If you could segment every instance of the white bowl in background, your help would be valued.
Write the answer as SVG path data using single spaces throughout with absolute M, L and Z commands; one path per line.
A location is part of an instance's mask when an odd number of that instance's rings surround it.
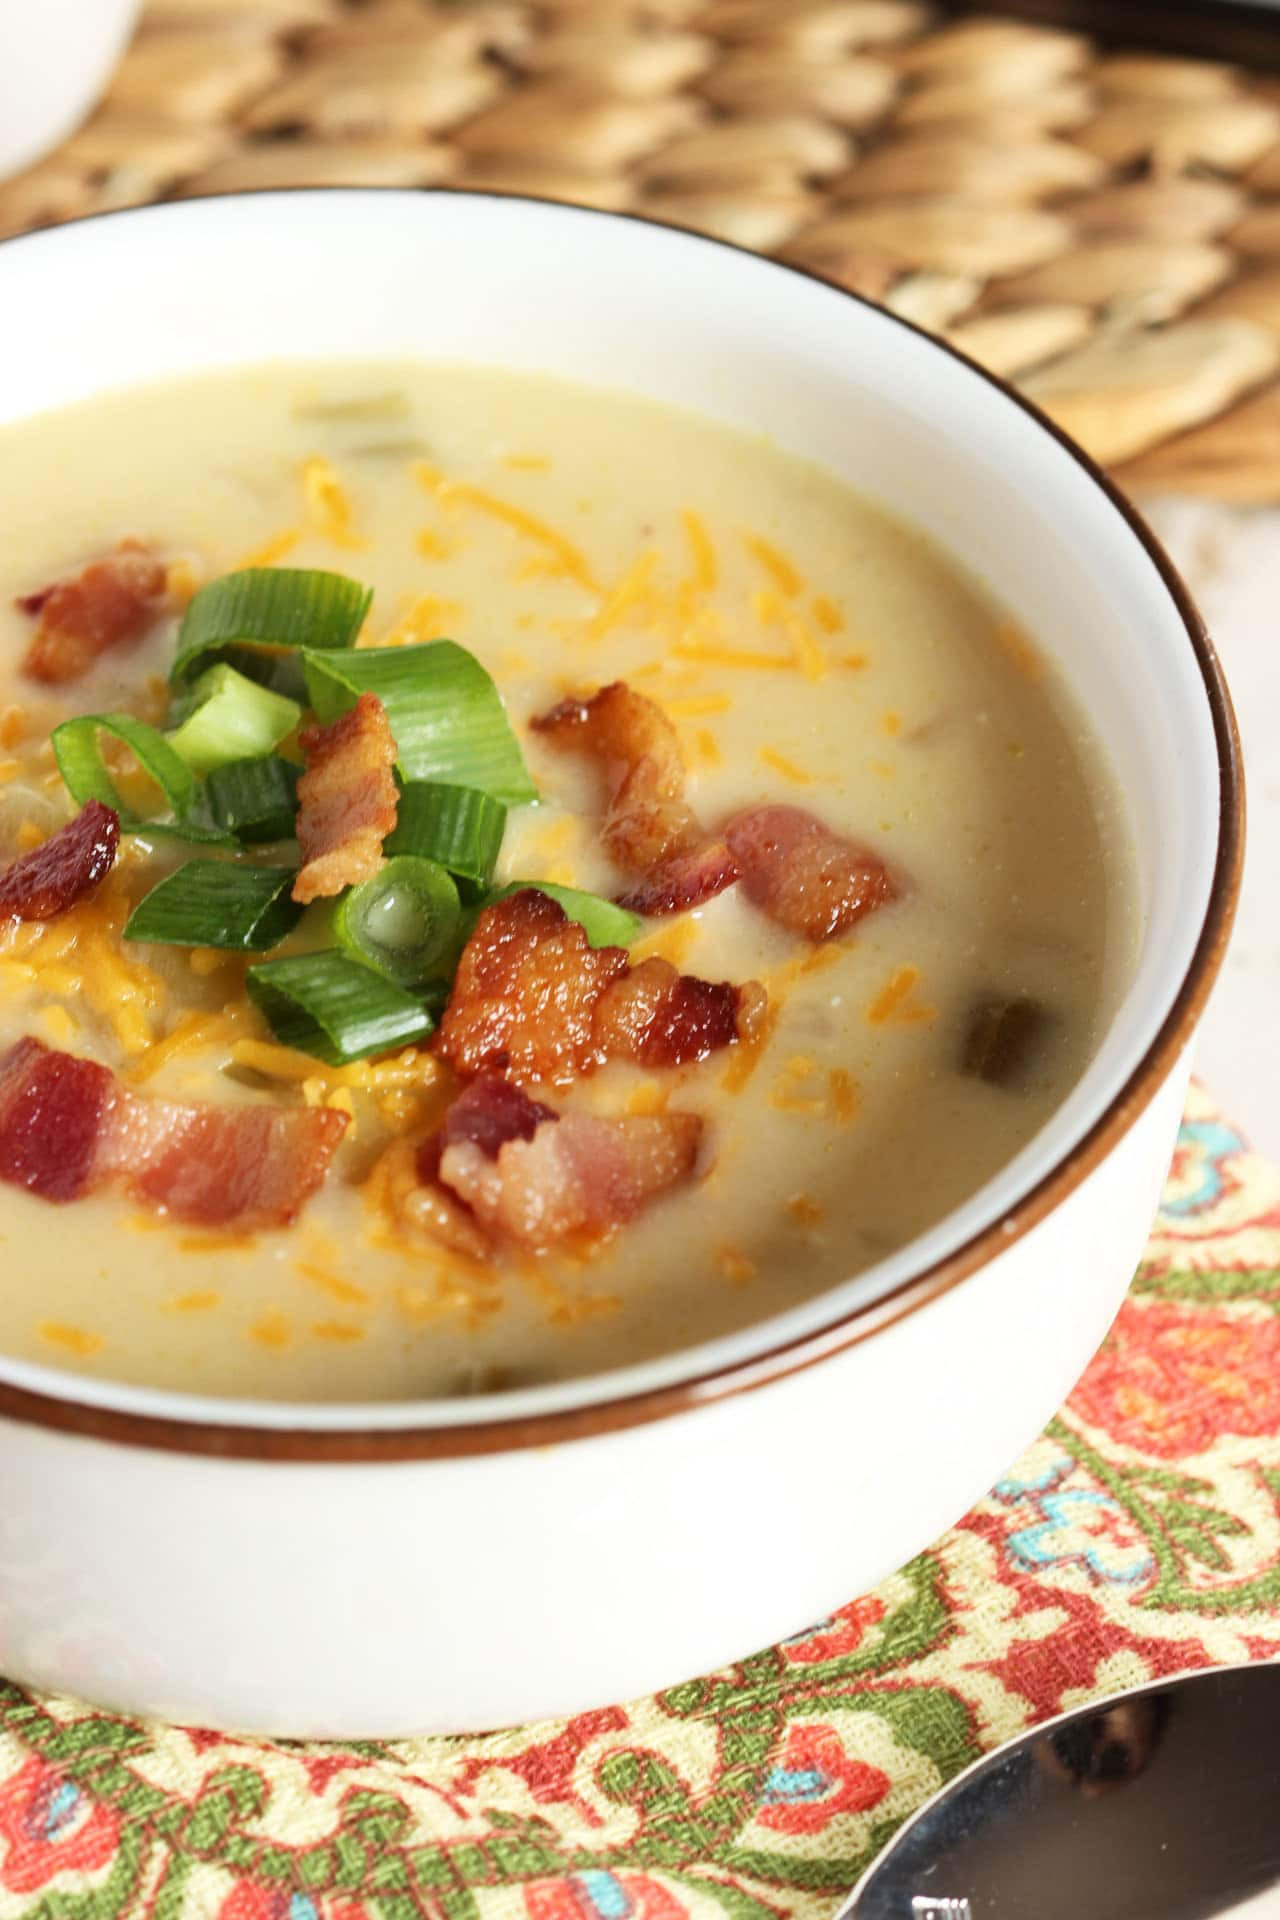
M 0 6 L 0 179 L 33 163 L 65 139 L 82 121 L 105 88 L 134 27 L 141 0 L 5 0 Z
M 959 1516 L 1052 1415 L 1105 1333 L 1140 1253 L 1175 1137 L 1195 1024 L 1219 964 L 1238 883 L 1243 801 L 1231 707 L 1211 648 L 1179 582 L 1144 526 L 1082 455 L 1014 394 L 901 321 L 822 282 L 706 238 L 629 219 L 513 198 L 333 189 L 193 201 L 89 220 L 0 246 L 7 351 L 0 363 L 0 422 L 138 380 L 272 358 L 411 356 L 501 364 L 644 393 L 755 429 L 824 464 L 952 550 L 1060 662 L 1107 750 L 1131 816 L 1141 937 L 1133 973 L 1092 1064 L 1050 1123 L 980 1192 L 906 1248 L 821 1297 L 704 1346 L 585 1380 L 436 1404 L 305 1406 L 208 1400 L 91 1380 L 0 1356 L 0 1672 L 121 1709 L 274 1734 L 350 1737 L 472 1729 L 584 1708 L 675 1682 L 806 1627 L 910 1557 Z

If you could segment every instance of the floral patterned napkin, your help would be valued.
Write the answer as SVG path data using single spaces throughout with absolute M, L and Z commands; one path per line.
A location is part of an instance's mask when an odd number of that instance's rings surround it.
M 254 1741 L 129 1720 L 0 1685 L 0 1915 L 60 1920 L 417 1920 L 823 1920 L 900 1821 L 961 1766 L 1044 1717 L 1155 1675 L 1280 1653 L 1280 1171 L 1260 1161 L 1196 1090 L 1145 1261 L 1107 1341 L 1058 1418 L 977 1507 L 919 1559 L 827 1620 L 729 1669 L 640 1701 L 490 1736 L 328 1747 Z

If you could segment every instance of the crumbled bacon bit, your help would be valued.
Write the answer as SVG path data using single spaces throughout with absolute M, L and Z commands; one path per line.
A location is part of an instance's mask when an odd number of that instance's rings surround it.
M 530 1098 L 520 1087 L 495 1074 L 484 1074 L 471 1083 L 450 1106 L 438 1137 L 437 1166 L 439 1155 L 447 1146 L 467 1141 L 479 1147 L 491 1159 L 496 1159 L 501 1146 L 511 1139 L 531 1139 L 541 1121 L 557 1119 L 554 1110 Z M 429 1140 L 419 1151 L 419 1165 L 424 1178 L 433 1176 L 438 1167 L 430 1167 Z
M 94 1062 L 49 1049 L 30 1037 L 15 1044 L 0 1060 L 0 1180 L 25 1188 L 52 1202 L 77 1199 L 93 1185 L 99 1141 L 112 1112 L 116 1083 L 110 1071 Z
M 732 884 L 739 876 L 739 867 L 725 840 L 721 838 L 705 841 L 661 863 L 618 897 L 618 904 L 634 912 L 650 916 L 668 915 L 700 906 Z
M 26 1037 L 0 1058 L 0 1178 L 53 1201 L 69 1201 L 110 1183 L 188 1223 L 246 1229 L 289 1225 L 321 1182 L 348 1123 L 346 1115 L 327 1108 L 229 1107 L 179 1104 L 139 1096 L 124 1088 L 108 1069 Z
M 591 948 L 584 931 L 546 894 L 527 888 L 484 910 L 462 955 L 436 1041 L 437 1051 L 462 1075 L 509 1072 L 516 1080 L 564 1084 L 614 1058 L 637 1059 L 648 1065 L 683 1065 L 741 1037 L 763 991 L 754 983 L 740 988 L 680 975 L 667 961 L 651 960 L 634 969 L 621 947 Z
M 573 1112 L 539 1123 L 531 1137 L 510 1139 L 491 1157 L 476 1143 L 464 1140 L 446 1147 L 440 1163 L 440 1179 L 467 1205 L 485 1230 L 538 1250 L 578 1233 L 598 1234 L 622 1225 L 660 1194 L 690 1177 L 696 1161 L 703 1125 L 700 1116 L 679 1112 L 655 1116 L 608 1118 Z
M 47 683 L 60 684 L 80 677 L 107 649 L 135 643 L 144 636 L 165 608 L 168 571 L 140 541 L 128 539 L 121 541 L 114 553 L 89 564 L 78 576 L 16 598 L 17 609 L 39 619 L 39 626 L 21 666 L 25 675 Z
M 47 921 L 59 917 L 89 892 L 106 876 L 115 861 L 119 840 L 119 820 L 116 812 L 96 799 L 89 800 L 78 815 L 38 847 L 20 857 L 0 875 L 0 919 Z
M 656 703 L 621 681 L 608 684 L 588 700 L 567 699 L 531 724 L 557 748 L 583 751 L 599 762 L 608 793 L 600 835 L 609 854 L 623 869 L 646 877 L 623 897 L 622 903 L 649 914 L 670 913 L 703 903 L 735 880 L 738 871 L 723 841 L 707 844 L 684 796 L 685 766 L 673 722 Z
M 557 902 L 535 889 L 525 889 L 485 909 L 462 953 L 436 1042 L 437 1050 L 461 1075 L 509 1071 L 518 1080 L 567 1082 L 597 1064 L 593 1030 L 596 1005 L 608 984 L 626 973 L 629 963 L 624 948 L 591 948 L 581 926 L 569 920 Z
M 594 1023 L 595 1046 L 601 1058 L 624 1058 L 652 1068 L 692 1063 L 750 1033 L 744 1030 L 743 1013 L 747 1009 L 749 1026 L 753 1023 L 757 996 L 763 998 L 763 989 L 755 981 L 742 988 L 727 982 L 713 983 L 680 973 L 669 961 L 653 956 L 610 985 L 601 998 Z
M 308 766 L 298 783 L 297 833 L 303 862 L 291 892 L 294 900 L 304 904 L 340 893 L 344 888 L 371 878 L 381 866 L 383 841 L 396 825 L 397 795 L 393 772 L 397 751 L 384 706 L 376 696 L 366 690 L 351 709 L 328 726 L 315 725 L 302 729 L 297 737 Z
M 837 835 L 807 810 L 789 805 L 763 805 L 738 815 L 726 828 L 727 844 L 740 866 L 743 888 L 754 903 L 778 924 L 813 941 L 824 941 L 843 933 L 863 915 L 898 897 L 898 886 L 879 856 Z
M 619 680 L 601 688 L 590 700 L 567 699 L 531 724 L 556 747 L 586 752 L 599 762 L 609 790 L 602 830 L 603 843 L 621 866 L 643 873 L 689 844 L 697 826 L 684 798 L 685 769 L 676 731 L 668 716 L 654 702 Z

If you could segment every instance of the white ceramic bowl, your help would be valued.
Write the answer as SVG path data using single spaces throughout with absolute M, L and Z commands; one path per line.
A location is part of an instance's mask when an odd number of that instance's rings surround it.
M 4 0 L 0 7 L 0 178 L 32 163 L 71 134 L 102 92 L 135 24 L 141 0 Z
M 0 1672 L 112 1706 L 247 1730 L 343 1737 L 482 1727 L 583 1708 L 677 1681 L 805 1627 L 904 1561 L 960 1515 L 1052 1414 L 1104 1334 L 1139 1255 L 1175 1135 L 1193 1028 L 1216 970 L 1230 919 L 1241 850 L 1241 782 L 1228 696 L 1195 612 L 1152 538 L 1084 458 L 1012 394 L 899 320 L 806 276 L 683 231 L 513 198 L 334 190 L 226 198 L 113 215 L 0 247 L 6 353 L 0 361 L 0 421 L 157 375 L 275 357 L 416 355 L 537 369 L 680 403 L 762 431 L 833 468 L 956 553 L 1063 664 L 1114 764 L 1132 817 L 1143 939 L 1133 978 L 1093 1063 L 1049 1126 L 967 1204 L 882 1264 L 770 1321 L 681 1354 L 579 1382 L 451 1403 L 319 1407 L 210 1401 L 102 1383 L 0 1357 Z

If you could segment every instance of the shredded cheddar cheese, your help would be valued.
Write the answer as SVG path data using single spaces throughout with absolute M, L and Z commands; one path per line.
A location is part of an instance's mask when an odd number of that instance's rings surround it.
M 272 1308 L 265 1311 L 250 1325 L 249 1332 L 251 1339 L 264 1348 L 280 1351 L 288 1348 L 292 1341 L 292 1328 L 288 1317 L 280 1310 Z
M 895 737 L 901 732 L 902 722 L 900 713 L 893 709 L 883 712 L 880 722 L 881 731 L 888 737 Z
M 787 671 L 794 667 L 792 658 L 710 643 L 684 640 L 675 642 L 671 650 L 674 657 L 704 664 L 728 667 Z
M 844 630 L 845 622 L 840 609 L 830 597 L 825 595 L 817 595 L 811 603 L 811 610 L 814 621 L 825 634 L 832 636 Z
M 362 1340 L 366 1337 L 364 1328 L 348 1323 L 329 1320 L 312 1324 L 310 1331 L 315 1338 L 332 1343 L 350 1344 Z
M 700 934 L 701 921 L 695 914 L 685 913 L 671 919 L 637 942 L 631 949 L 631 957 L 634 964 L 640 964 L 643 960 L 656 957 L 665 959 L 678 968 L 682 967 Z
M 723 756 L 718 742 L 713 734 L 706 727 L 697 730 L 694 736 L 694 742 L 697 754 L 702 763 L 709 767 L 719 767 L 723 762 Z
M 272 566 L 289 555 L 300 543 L 303 537 L 303 528 L 293 527 L 283 530 L 243 557 L 238 564 L 241 569 L 263 568 Z
M 752 556 L 761 566 L 777 590 L 787 598 L 796 598 L 803 590 L 804 582 L 802 577 L 789 559 L 772 543 L 760 536 L 747 536 L 744 543 Z
M 123 926 L 133 906 L 126 878 L 121 862 L 92 898 L 81 902 L 56 921 L 22 923 L 0 934 L 0 977 L 12 984 L 26 984 L 34 973 L 41 991 L 65 999 L 74 1018 L 82 1002 L 110 1028 L 122 1051 L 130 1055 L 142 1053 L 154 1040 L 153 1024 L 167 1001 L 167 989 L 157 973 L 130 955 L 122 940 Z
M 638 609 L 643 609 L 651 598 L 650 589 L 658 558 L 654 551 L 646 551 L 639 556 L 606 596 L 598 611 L 585 625 L 582 636 L 589 641 L 601 640 L 623 623 Z
M 557 571 L 579 583 L 592 593 L 603 592 L 579 549 L 565 536 L 531 513 L 485 490 L 466 482 L 450 481 L 425 463 L 419 461 L 414 468 L 415 476 L 446 509 L 455 507 L 470 508 L 497 520 L 541 547 L 554 563 Z
M 799 614 L 772 590 L 759 590 L 752 598 L 753 606 L 762 625 L 781 628 L 791 644 L 793 665 L 810 681 L 819 681 L 826 677 L 827 665 L 826 654 Z
M 166 571 L 166 589 L 170 598 L 179 609 L 184 609 L 190 602 L 201 583 L 200 569 L 189 559 L 183 558 L 171 562 Z
M 788 1212 L 797 1225 L 808 1226 L 819 1224 L 824 1219 L 824 1209 L 812 1196 L 805 1192 L 800 1192 L 791 1196 L 786 1203 Z
M 166 1303 L 168 1310 L 176 1313 L 187 1314 L 211 1311 L 221 1305 L 223 1296 L 218 1291 L 205 1289 L 187 1292 L 177 1296 Z
M 800 786 L 808 786 L 813 784 L 814 776 L 774 749 L 768 746 L 759 748 L 758 759 L 766 766 L 777 772 L 793 784 Z
M 39 1323 L 37 1331 L 42 1339 L 80 1357 L 88 1357 L 102 1350 L 105 1344 L 104 1336 L 76 1325 L 55 1320 L 46 1320 Z
M 886 984 L 867 1009 L 867 1018 L 873 1025 L 910 1025 L 931 1022 L 936 1016 L 936 1007 L 913 1001 L 921 976 L 918 968 L 912 965 L 903 965 L 894 970 Z
M 371 1299 L 368 1291 L 357 1283 L 331 1271 L 328 1267 L 309 1259 L 298 1259 L 293 1262 L 294 1268 L 302 1277 L 332 1298 L 345 1305 L 356 1306 L 367 1305 Z
M 627 1100 L 625 1110 L 628 1115 L 651 1116 L 663 1113 L 667 1110 L 671 1092 L 671 1088 L 656 1081 L 646 1080 L 632 1090 Z
M 691 573 L 685 584 L 690 596 L 708 594 L 716 589 L 719 577 L 719 569 L 716 551 L 702 519 L 694 510 L 686 509 L 681 512 L 681 519 L 691 555 Z
M 256 1244 L 253 1234 L 247 1233 L 209 1231 L 183 1235 L 178 1238 L 177 1244 L 182 1251 L 196 1254 L 213 1253 L 224 1255 L 229 1252 L 250 1250 Z
M 540 472 L 550 471 L 552 464 L 550 458 L 544 455 L 511 453 L 505 456 L 502 463 L 507 468 L 513 471 Z
M 69 1050 L 77 1038 L 78 1030 L 75 1022 L 65 1006 L 54 1004 L 41 1009 L 38 1017 L 53 1046 Z
M 456 550 L 456 543 L 450 541 L 433 529 L 421 529 L 415 537 L 415 549 L 421 557 L 434 560 L 442 560 L 451 556 Z
M 405 613 L 382 635 L 365 639 L 363 632 L 357 644 L 384 647 L 398 646 L 433 640 L 466 624 L 466 610 L 462 603 L 456 600 L 427 594 L 416 598 Z
M 550 1324 L 569 1329 L 620 1312 L 623 1302 L 615 1295 L 575 1291 L 563 1283 L 551 1271 L 529 1261 L 524 1268 L 524 1275 L 532 1289 L 546 1309 Z
M 168 1034 L 145 1049 L 126 1069 L 125 1078 L 133 1085 L 142 1084 L 172 1060 L 197 1050 L 231 1043 L 240 1032 L 256 1018 L 251 1008 L 246 1005 L 228 1007 L 213 1013 L 193 1012 L 180 1016 Z
M 0 747 L 10 749 L 24 739 L 28 730 L 28 716 L 23 708 L 16 704 L 9 704 L 0 709 Z
M 717 1249 L 715 1257 L 718 1268 L 725 1279 L 735 1286 L 747 1285 L 758 1272 L 755 1263 L 734 1246 L 727 1244 Z
M 668 713 L 674 718 L 691 718 L 709 716 L 730 710 L 734 702 L 725 693 L 713 694 L 665 699 L 662 703 Z
M 367 548 L 369 541 L 356 533 L 352 525 L 353 513 L 350 498 L 329 461 L 322 456 L 313 456 L 303 463 L 301 479 L 308 523 L 312 530 L 334 545 L 350 550 Z

